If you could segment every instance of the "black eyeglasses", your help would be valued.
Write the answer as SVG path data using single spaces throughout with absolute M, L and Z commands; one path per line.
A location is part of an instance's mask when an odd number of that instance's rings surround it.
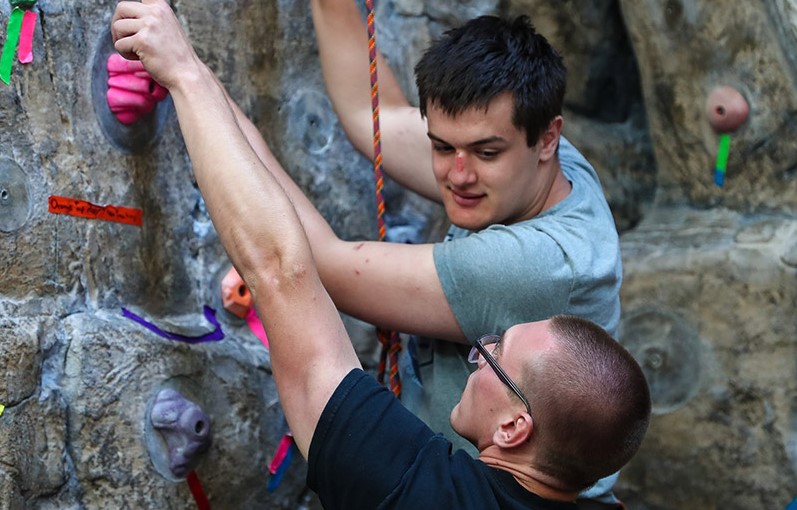
M 502 339 L 501 335 L 489 334 L 477 339 L 469 354 L 468 359 L 469 363 L 478 363 L 480 354 L 494 371 L 500 380 L 512 390 L 525 406 L 530 416 L 531 414 L 531 409 L 528 401 L 517 386 L 500 366 L 490 351 L 494 350 Z M 489 350 L 484 346 L 493 344 L 493 347 Z

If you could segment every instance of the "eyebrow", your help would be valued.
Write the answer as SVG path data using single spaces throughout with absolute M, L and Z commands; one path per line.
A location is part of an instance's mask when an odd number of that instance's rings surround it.
M 467 145 L 468 148 L 473 148 L 493 143 L 506 143 L 506 140 L 499 136 L 495 135 L 489 137 L 472 142 Z M 448 145 L 452 145 L 444 140 L 436 136 L 430 132 L 426 132 L 429 139 L 435 142 L 442 143 Z

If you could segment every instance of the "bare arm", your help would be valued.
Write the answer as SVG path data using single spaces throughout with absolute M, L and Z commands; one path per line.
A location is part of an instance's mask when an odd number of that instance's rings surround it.
M 250 146 L 237 123 L 224 93 L 209 70 L 200 62 L 168 5 L 162 0 L 118 3 L 112 24 L 116 48 L 127 58 L 137 57 L 158 82 L 170 89 L 197 180 L 222 243 L 252 292 L 270 338 L 274 375 L 284 410 L 300 451 L 306 456 L 319 417 L 332 393 L 345 375 L 359 363 L 335 307 L 321 284 L 303 228 L 289 199 Z
M 433 248 L 431 244 L 413 246 L 402 244 L 371 242 L 345 242 L 337 237 L 324 219 L 281 166 L 258 130 L 228 96 L 228 101 L 244 134 L 257 155 L 288 194 L 304 226 L 324 285 L 339 309 L 362 320 L 388 329 L 463 342 L 465 338 L 448 303 L 439 281 L 433 258 Z
M 352 144 L 366 157 L 373 158 L 371 101 L 367 31 L 354 0 L 312 0 L 313 18 L 326 87 L 336 112 Z M 431 145 L 426 135 L 427 127 L 417 108 L 409 104 L 391 70 L 380 54 L 378 58 L 378 69 L 380 109 L 380 125 L 384 170 L 392 178 L 406 187 L 432 200 L 439 202 L 440 196 L 431 168 Z

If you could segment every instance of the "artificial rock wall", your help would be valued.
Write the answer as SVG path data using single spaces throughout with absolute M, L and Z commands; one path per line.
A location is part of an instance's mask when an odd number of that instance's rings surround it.
M 378 3 L 378 41 L 408 94 L 413 97 L 412 65 L 429 41 L 448 27 L 482 13 L 527 14 L 564 55 L 569 69 L 565 132 L 598 168 L 621 235 L 625 272 L 620 339 L 644 366 L 651 385 L 656 414 L 640 454 L 624 469 L 617 490 L 633 509 L 781 508 L 797 494 L 797 221 L 797 155 L 796 144 L 797 1 L 592 0 L 588 2 L 384 0 Z M 296 460 L 275 492 L 268 492 L 268 463 L 285 429 L 265 349 L 241 320 L 221 311 L 218 284 L 229 264 L 206 214 L 168 99 L 140 129 L 120 128 L 104 108 L 102 62 L 111 50 L 107 32 L 115 1 L 39 0 L 33 64 L 15 65 L 10 86 L 0 84 L 0 399 L 0 508 L 195 508 L 187 483 L 164 469 L 165 447 L 148 419 L 157 392 L 175 388 L 201 406 L 210 419 L 214 437 L 195 469 L 213 508 L 303 508 L 319 506 L 303 485 L 305 465 Z M 232 2 L 176 0 L 172 3 L 199 52 L 263 133 L 282 162 L 343 238 L 375 238 L 370 163 L 352 151 L 334 116 L 322 85 L 308 4 L 289 0 Z M 736 87 L 750 103 L 750 118 L 732 137 L 726 185 L 721 189 L 711 182 L 718 139 L 704 115 L 706 96 L 719 84 Z M 387 185 L 391 239 L 415 242 L 429 237 L 442 221 L 440 209 Z M 48 198 L 53 195 L 142 209 L 141 227 L 48 213 Z M 194 345 L 162 338 L 121 315 L 123 306 L 169 331 L 191 336 L 213 330 L 202 314 L 204 304 L 216 308 L 225 340 Z M 369 326 L 345 318 L 366 362 L 371 362 Z M 0 25 L 5 28 L 11 8 L 0 1 Z

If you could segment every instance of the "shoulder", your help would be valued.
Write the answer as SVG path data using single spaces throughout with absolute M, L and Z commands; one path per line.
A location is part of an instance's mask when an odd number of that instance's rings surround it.
M 596 171 L 583 154 L 565 137 L 561 135 L 558 157 L 564 174 L 574 185 L 574 190 L 577 182 L 588 184 L 593 190 L 598 189 L 602 197 L 602 190 L 600 180 Z
M 557 243 L 544 226 L 550 220 L 541 215 L 531 219 L 510 225 L 495 224 L 476 232 L 453 228 L 449 232 L 447 242 L 437 243 L 434 250 L 435 256 L 450 256 L 455 253 L 464 253 L 465 260 L 473 261 L 480 257 L 485 257 L 495 262 L 496 257 L 501 258 L 514 255 L 524 256 L 523 250 L 533 249 L 536 255 L 544 254 L 548 250 L 557 251 Z
M 560 136 L 560 140 L 558 156 L 563 166 L 571 167 L 572 166 L 587 167 L 594 172 L 594 170 L 586 158 L 573 144 L 570 140 L 563 136 Z
M 419 452 L 429 444 L 435 435 L 425 424 L 412 414 L 383 386 L 378 384 L 373 377 L 356 368 L 343 379 L 329 400 L 319 420 L 309 449 L 307 483 L 320 497 L 325 508 L 377 508 L 399 485 L 405 473 L 416 461 Z M 447 448 L 445 443 L 437 448 Z

